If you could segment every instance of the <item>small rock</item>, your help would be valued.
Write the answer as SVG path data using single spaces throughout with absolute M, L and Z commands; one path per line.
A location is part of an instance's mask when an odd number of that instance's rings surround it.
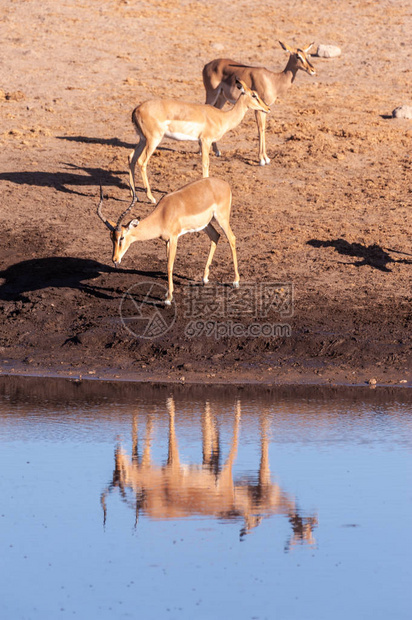
M 318 57 L 329 58 L 339 57 L 341 54 L 341 50 L 339 47 L 332 45 L 328 45 L 320 44 L 317 49 L 316 54 Z
M 377 384 L 377 380 L 375 378 L 371 378 L 371 380 L 370 378 L 368 382 L 369 384 L 370 385 L 375 385 Z
M 127 78 L 123 80 L 123 82 L 124 84 L 133 86 L 137 84 L 138 84 L 138 80 L 132 77 L 127 77 Z
M 225 48 L 223 44 L 221 43 L 212 43 L 210 47 L 215 50 L 218 51 L 223 51 Z
M 392 115 L 395 118 L 397 118 L 412 119 L 412 106 L 404 105 L 400 106 L 399 106 L 393 110 Z
M 0 101 L 20 101 L 26 98 L 23 92 L 21 91 L 10 92 L 6 92 L 2 89 L 0 89 Z

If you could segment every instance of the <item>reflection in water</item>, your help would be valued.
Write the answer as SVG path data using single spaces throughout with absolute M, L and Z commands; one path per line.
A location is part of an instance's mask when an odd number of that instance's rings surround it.
M 234 478 L 233 469 L 238 450 L 241 415 L 240 400 L 235 405 L 232 434 L 229 453 L 223 465 L 221 465 L 222 447 L 216 418 L 208 400 L 205 404 L 201 422 L 202 444 L 202 464 L 182 464 L 180 460 L 175 424 L 175 400 L 171 397 L 166 400 L 169 421 L 168 434 L 168 453 L 166 465 L 152 462 L 153 417 L 147 414 L 143 450 L 139 453 L 138 430 L 138 415 L 133 417 L 132 444 L 132 458 L 128 456 L 120 443 L 115 450 L 115 465 L 112 481 L 101 495 L 105 523 L 107 516 L 107 495 L 118 487 L 122 499 L 134 507 L 137 525 L 140 514 L 156 519 L 175 519 L 193 516 L 212 516 L 227 521 L 244 520 L 240 533 L 241 539 L 265 518 L 275 515 L 282 515 L 287 517 L 292 527 L 292 532 L 285 546 L 286 551 L 298 543 L 315 544 L 313 531 L 317 524 L 317 516 L 302 517 L 294 499 L 271 480 L 268 453 L 268 415 L 265 409 L 260 413 L 260 460 L 258 472 L 254 480 L 250 477 Z M 127 492 L 132 493 L 131 501 Z
M 279 618 L 286 620 L 409 619 L 411 607 L 411 550 L 412 390 L 359 389 L 340 392 L 293 386 L 261 392 L 248 387 L 231 391 L 225 386 L 201 387 L 55 380 L 0 377 L 0 554 L 3 566 L 1 586 L 0 618 L 17 620 L 68 617 L 105 620 L 141 616 L 146 620 L 169 620 Z M 108 527 L 102 528 L 101 496 Z M 292 492 L 297 494 L 304 511 L 299 510 Z M 244 544 L 233 544 L 240 530 Z

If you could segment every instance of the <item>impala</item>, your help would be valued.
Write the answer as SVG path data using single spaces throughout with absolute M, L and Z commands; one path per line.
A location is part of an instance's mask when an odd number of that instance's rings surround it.
M 240 80 L 259 94 L 268 106 L 272 105 L 279 96 L 284 96 L 294 81 L 298 70 L 302 70 L 311 75 L 315 75 L 316 71 L 308 59 L 307 55 L 313 43 L 303 49 L 293 48 L 286 44 L 279 41 L 282 48 L 290 54 L 286 67 L 282 72 L 276 73 L 262 67 L 247 66 L 228 59 L 214 59 L 203 67 L 203 80 L 206 91 L 206 104 L 210 104 L 219 109 L 223 108 L 226 101 L 234 103 L 238 97 L 235 81 Z M 271 162 L 266 152 L 265 134 L 266 116 L 257 108 L 255 112 L 259 138 L 259 161 L 262 166 Z M 217 145 L 213 143 L 213 149 L 216 154 L 221 155 Z
M 151 156 L 161 141 L 165 136 L 177 140 L 187 140 L 198 141 L 201 149 L 202 163 L 202 177 L 209 177 L 209 154 L 211 145 L 219 140 L 230 130 L 236 127 L 243 119 L 248 109 L 252 109 L 263 114 L 269 112 L 269 108 L 256 92 L 252 91 L 241 79 L 234 84 L 239 93 L 234 107 L 226 112 L 209 105 L 188 103 L 168 99 L 147 101 L 135 108 L 132 114 L 132 121 L 139 136 L 139 143 L 129 157 L 129 174 L 132 191 L 136 190 L 134 180 L 136 161 L 140 168 L 144 186 L 148 198 L 152 203 L 156 202 L 152 194 L 147 175 L 147 166 Z
M 223 230 L 229 242 L 232 254 L 235 274 L 234 287 L 239 287 L 239 275 L 237 266 L 236 239 L 229 224 L 232 198 L 232 194 L 229 184 L 225 181 L 215 178 L 206 178 L 192 182 L 178 190 L 163 197 L 153 211 L 143 220 L 133 219 L 126 225 L 122 224 L 123 219 L 132 208 L 136 201 L 135 190 L 131 188 L 133 196 L 132 202 L 126 210 L 121 214 L 116 223 L 104 217 L 102 213 L 103 195 L 102 188 L 100 188 L 100 200 L 97 210 L 98 216 L 109 229 L 113 247 L 112 259 L 116 266 L 120 264 L 123 257 L 130 246 L 134 242 L 160 238 L 166 243 L 168 282 L 168 289 L 165 304 L 170 306 L 173 296 L 173 270 L 178 238 L 183 234 L 204 230 L 211 241 L 211 245 L 203 276 L 203 283 L 208 283 L 209 269 L 220 235 L 211 223 L 213 217 Z

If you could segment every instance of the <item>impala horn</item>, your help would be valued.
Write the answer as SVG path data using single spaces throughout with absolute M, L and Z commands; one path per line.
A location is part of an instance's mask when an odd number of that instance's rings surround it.
M 122 221 L 127 214 L 132 208 L 136 202 L 137 201 L 137 197 L 134 189 L 130 184 L 130 188 L 132 193 L 132 200 L 130 205 L 129 206 L 119 217 L 116 224 L 116 230 L 120 230 L 120 225 Z
M 100 201 L 97 210 L 97 214 L 102 221 L 107 227 L 110 231 L 114 231 L 114 228 L 110 222 L 104 217 L 101 211 L 102 206 L 104 197 L 101 182 L 100 185 Z

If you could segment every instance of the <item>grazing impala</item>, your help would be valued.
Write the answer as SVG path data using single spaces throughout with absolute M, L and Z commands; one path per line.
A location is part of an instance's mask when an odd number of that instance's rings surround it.
M 178 190 L 163 197 L 153 211 L 143 220 L 133 219 L 126 225 L 122 224 L 122 220 L 132 208 L 136 201 L 136 194 L 132 187 L 133 199 L 128 208 L 121 214 L 116 223 L 105 218 L 102 213 L 103 193 L 100 188 L 100 200 L 97 211 L 98 216 L 109 229 L 113 245 L 113 252 L 112 259 L 116 266 L 120 263 L 123 256 L 133 242 L 161 238 L 166 244 L 168 280 L 168 289 L 165 304 L 170 306 L 173 296 L 173 268 L 176 252 L 178 238 L 183 234 L 204 230 L 212 242 L 203 276 L 203 282 L 208 283 L 209 269 L 220 235 L 211 223 L 213 217 L 220 226 L 228 239 L 231 249 L 235 273 L 235 279 L 232 286 L 239 287 L 239 275 L 237 266 L 236 239 L 229 224 L 232 198 L 230 186 L 226 181 L 215 178 L 206 178 L 192 182 Z
M 225 112 L 210 105 L 186 103 L 174 100 L 153 100 L 147 101 L 135 108 L 132 114 L 132 121 L 139 136 L 139 142 L 135 150 L 129 155 L 129 166 L 130 186 L 135 190 L 135 167 L 137 162 L 140 168 L 144 186 L 148 197 L 151 202 L 156 203 L 151 191 L 147 175 L 147 166 L 150 158 L 164 136 L 177 140 L 185 140 L 198 141 L 201 148 L 203 177 L 209 177 L 209 154 L 211 145 L 219 140 L 230 130 L 236 127 L 243 119 L 249 108 L 264 114 L 270 111 L 268 106 L 264 103 L 257 93 L 251 90 L 245 83 L 239 80 L 234 85 L 239 94 L 233 108 Z
M 290 54 L 286 67 L 281 73 L 275 73 L 263 67 L 255 67 L 247 66 L 229 59 L 215 59 L 204 66 L 203 73 L 203 80 L 206 91 L 206 104 L 211 104 L 219 109 L 223 108 L 226 101 L 234 103 L 238 97 L 235 81 L 240 80 L 259 94 L 266 104 L 271 106 L 279 96 L 284 96 L 294 81 L 298 70 L 302 70 L 311 75 L 315 75 L 315 69 L 310 62 L 307 55 L 313 43 L 303 49 L 293 48 L 286 44 L 279 41 L 282 48 Z M 259 161 L 262 166 L 271 162 L 266 152 L 265 136 L 266 116 L 256 109 L 255 113 L 259 137 Z M 221 155 L 217 145 L 213 143 L 213 149 L 216 154 Z

